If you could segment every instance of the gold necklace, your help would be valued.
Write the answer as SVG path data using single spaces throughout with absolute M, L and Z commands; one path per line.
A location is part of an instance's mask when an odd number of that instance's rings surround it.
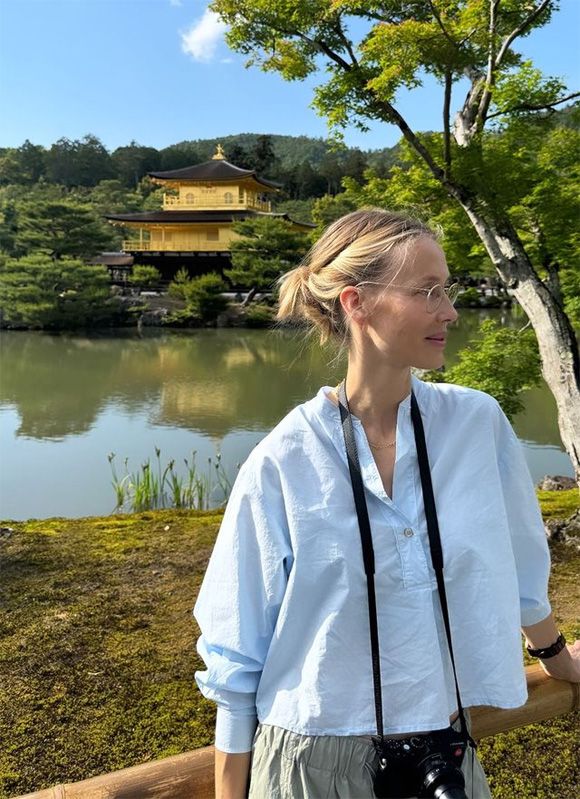
M 367 435 L 367 441 L 370 447 L 377 450 L 393 448 L 396 444 L 396 438 L 394 441 L 386 443 L 378 444 L 370 441 Z M 344 381 L 343 379 L 334 389 L 334 392 L 338 402 L 338 395 L 340 387 Z M 366 430 L 365 433 L 366 436 Z

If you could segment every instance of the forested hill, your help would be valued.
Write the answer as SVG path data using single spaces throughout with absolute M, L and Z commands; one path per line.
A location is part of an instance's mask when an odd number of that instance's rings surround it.
M 147 172 L 177 169 L 208 160 L 214 155 L 217 143 L 222 145 L 227 159 L 240 167 L 254 169 L 263 176 L 279 182 L 285 186 L 289 198 L 300 199 L 338 193 L 341 189 L 341 179 L 346 176 L 361 179 L 365 169 L 371 165 L 378 175 L 385 175 L 396 159 L 397 147 L 368 151 L 352 148 L 333 149 L 330 143 L 319 138 L 244 133 L 217 138 L 182 141 L 159 150 L 133 141 L 112 151 L 108 150 L 96 136 L 89 134 L 78 140 L 62 138 L 47 148 L 25 141 L 19 148 L 0 148 L 0 185 L 31 185 L 40 182 L 69 187 L 94 187 L 104 180 L 119 180 L 127 189 L 135 189 Z

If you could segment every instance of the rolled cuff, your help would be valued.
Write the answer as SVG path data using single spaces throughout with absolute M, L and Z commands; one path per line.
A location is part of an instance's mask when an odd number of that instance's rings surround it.
M 223 707 L 218 707 L 216 720 L 215 747 L 221 751 L 228 753 L 243 753 L 252 751 L 253 738 L 257 725 L 257 715 L 239 715 Z
M 546 619 L 551 614 L 551 607 L 549 601 L 545 601 L 527 605 L 521 604 L 521 626 L 526 627 L 534 625 Z

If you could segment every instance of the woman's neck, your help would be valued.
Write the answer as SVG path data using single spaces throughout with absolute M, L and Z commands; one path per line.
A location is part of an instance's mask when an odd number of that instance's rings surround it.
M 399 404 L 411 393 L 411 368 L 395 369 L 387 367 L 372 371 L 359 369 L 357 364 L 349 363 L 346 379 L 346 392 L 351 412 L 362 421 L 365 428 L 384 433 L 388 435 L 396 425 Z

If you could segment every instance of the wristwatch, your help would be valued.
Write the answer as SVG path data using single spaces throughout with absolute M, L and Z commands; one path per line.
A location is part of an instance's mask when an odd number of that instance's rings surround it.
M 558 637 L 553 644 L 547 647 L 536 649 L 526 646 L 526 650 L 530 656 L 544 660 L 553 657 L 561 652 L 564 648 L 566 644 L 566 640 L 563 634 L 560 631 Z

